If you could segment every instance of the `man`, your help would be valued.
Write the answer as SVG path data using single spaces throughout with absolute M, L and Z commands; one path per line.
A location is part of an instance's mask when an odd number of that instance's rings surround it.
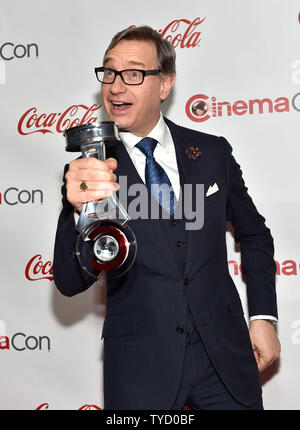
M 84 202 L 101 200 L 120 188 L 116 179 L 127 175 L 128 187 L 135 183 L 151 183 L 151 170 L 159 171 L 165 182 L 170 183 L 178 201 L 185 184 L 204 184 L 204 224 L 200 230 L 186 230 L 186 219 L 136 219 L 129 222 L 136 236 L 138 247 L 136 259 L 131 269 L 119 279 L 108 282 L 106 315 L 102 335 L 104 339 L 104 387 L 105 409 L 181 409 L 185 405 L 195 409 L 262 409 L 261 391 L 259 373 L 279 357 L 280 345 L 272 322 L 277 320 L 276 295 L 274 281 L 276 267 L 273 258 L 273 241 L 264 219 L 257 211 L 245 187 L 239 166 L 231 155 L 231 147 L 225 139 L 183 128 L 162 117 L 160 111 L 162 102 L 168 97 L 175 80 L 175 55 L 173 47 L 148 26 L 123 30 L 114 37 L 104 56 L 104 69 L 98 68 L 104 106 L 111 121 L 118 123 L 123 143 L 108 149 L 109 158 L 104 162 L 91 158 L 72 161 L 65 175 L 66 188 L 63 188 L 63 209 L 58 223 L 54 261 L 54 277 L 57 287 L 63 294 L 71 296 L 87 289 L 93 282 L 81 269 L 74 255 L 74 246 L 76 239 L 74 209 L 79 213 Z M 227 220 L 231 221 L 235 230 L 235 239 L 241 244 L 242 266 L 246 275 L 250 325 L 249 332 L 244 316 L 239 296 L 228 271 L 225 235 Z M 80 189 L 83 178 L 88 187 L 86 191 Z M 213 184 L 217 184 L 214 194 L 207 192 Z M 196 148 L 196 155 L 189 157 L 191 147 Z M 155 142 L 151 155 L 148 148 Z

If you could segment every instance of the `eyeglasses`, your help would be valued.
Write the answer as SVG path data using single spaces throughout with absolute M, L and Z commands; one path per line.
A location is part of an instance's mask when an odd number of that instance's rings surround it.
M 94 69 L 98 81 L 105 84 L 112 84 L 115 80 L 117 75 L 119 75 L 124 83 L 128 85 L 139 85 L 143 83 L 145 76 L 152 75 L 158 75 L 160 72 L 160 70 L 151 70 L 129 69 L 118 71 L 103 67 L 98 67 Z

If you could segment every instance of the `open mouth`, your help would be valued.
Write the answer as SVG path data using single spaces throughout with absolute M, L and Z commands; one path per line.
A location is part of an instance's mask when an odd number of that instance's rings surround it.
M 133 105 L 131 103 L 121 102 L 111 102 L 113 107 L 113 110 L 116 111 L 121 112 L 125 111 L 131 106 Z

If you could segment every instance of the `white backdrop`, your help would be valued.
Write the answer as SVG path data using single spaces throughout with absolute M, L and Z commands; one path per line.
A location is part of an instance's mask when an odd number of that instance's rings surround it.
M 57 220 L 61 207 L 60 189 L 64 164 L 77 155 L 65 152 L 62 131 L 77 118 L 77 122 L 103 118 L 98 84 L 94 76 L 93 67 L 102 65 L 103 53 L 113 35 L 127 26 L 148 24 L 173 41 L 177 54 L 177 83 L 170 100 L 164 105 L 164 113 L 174 121 L 187 127 L 226 137 L 234 148 L 234 155 L 241 165 L 249 191 L 259 210 L 265 217 L 274 237 L 278 264 L 277 283 L 279 318 L 278 332 L 282 345 L 281 360 L 262 376 L 265 409 L 300 409 L 299 369 L 300 351 L 299 219 L 300 209 L 299 189 L 300 57 L 300 3 L 296 0 L 223 0 L 191 0 L 179 3 L 170 0 L 145 2 L 134 0 L 129 3 L 118 0 L 109 3 L 101 0 L 0 0 L 0 95 L 1 145 L 0 222 L 1 227 L 0 354 L 0 409 L 71 409 L 103 407 L 102 380 L 102 344 L 100 339 L 105 307 L 105 287 L 96 284 L 86 292 L 71 298 L 64 297 L 56 290 L 52 278 L 53 247 Z M 245 287 L 239 270 L 240 254 L 228 232 L 228 258 L 230 271 L 240 293 L 247 317 Z M 201 100 L 209 110 L 199 117 L 190 108 Z

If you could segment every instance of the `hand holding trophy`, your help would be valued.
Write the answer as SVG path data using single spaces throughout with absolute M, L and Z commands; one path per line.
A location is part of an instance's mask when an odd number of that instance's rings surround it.
M 84 203 L 76 227 L 79 234 L 76 246 L 76 254 L 81 266 L 88 274 L 97 279 L 104 275 L 109 279 L 117 278 L 127 272 L 135 260 L 137 245 L 135 236 L 128 224 L 131 219 L 114 194 L 98 201 Z M 102 161 L 106 160 L 106 144 L 116 144 L 120 141 L 117 124 L 113 122 L 108 121 L 81 125 L 67 129 L 64 134 L 66 141 L 66 152 L 81 152 L 83 158 L 96 158 Z M 83 180 L 79 186 L 83 192 L 87 186 Z

